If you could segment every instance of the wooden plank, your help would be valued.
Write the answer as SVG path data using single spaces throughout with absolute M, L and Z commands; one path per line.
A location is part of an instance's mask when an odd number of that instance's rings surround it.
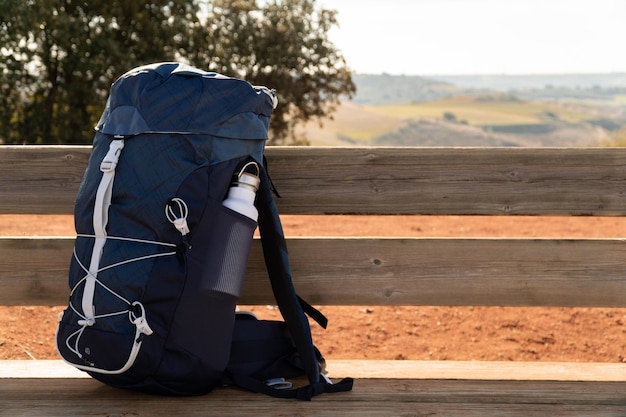
M 560 404 L 521 405 L 513 404 L 469 404 L 463 403 L 453 404 L 430 402 L 425 403 L 409 402 L 396 403 L 388 401 L 360 403 L 350 401 L 334 404 L 317 401 L 304 404 L 291 402 L 269 402 L 265 400 L 242 402 L 237 398 L 227 401 L 209 401 L 198 403 L 177 402 L 164 404 L 161 400 L 147 405 L 147 400 L 137 402 L 133 405 L 109 403 L 102 400 L 90 401 L 90 398 L 81 398 L 82 401 L 89 402 L 92 406 L 72 404 L 68 407 L 56 400 L 53 404 L 30 402 L 25 405 L 10 401 L 4 408 L 8 417 L 65 417 L 69 415 L 112 417 L 170 417 L 176 415 L 183 415 L 187 417 L 219 417 L 235 415 L 239 417 L 258 417 L 262 416 L 281 417 L 403 417 L 411 416 L 466 417 L 520 417 L 539 416 L 562 417 L 624 417 L 624 406 L 602 406 L 592 405 L 572 406 Z
M 66 305 L 69 296 L 68 279 L 68 269 L 72 254 L 74 238 L 10 238 L 0 238 L 0 282 L 3 289 L 0 293 L 0 305 Z
M 526 306 L 587 306 L 626 307 L 626 267 L 623 261 L 626 257 L 626 243 L 621 239 L 591 239 L 587 240 L 539 239 L 362 238 L 291 238 L 288 242 L 295 285 L 301 296 L 314 304 L 325 305 L 497 305 Z M 0 305 L 63 305 L 68 301 L 67 268 L 71 256 L 73 240 L 69 238 L 15 238 L 0 238 Z M 274 304 L 266 273 L 259 242 L 254 243 L 241 304 Z
M 621 215 L 626 213 L 625 177 L 626 149 L 592 148 L 582 149 L 474 148 L 286 148 L 268 151 L 270 173 L 284 198 L 277 202 L 282 213 L 358 213 L 391 214 L 550 214 L 601 215 Z
M 0 360 L 0 380 L 5 379 L 50 379 L 73 378 L 91 378 L 86 372 L 83 372 L 61 360 L 10 360 Z
M 626 382 L 626 364 L 620 363 L 587 363 L 553 362 L 456 361 L 376 360 L 327 360 L 327 367 L 330 377 L 337 378 L 352 377 L 358 379 L 420 379 L 487 380 L 496 381 L 500 380 L 523 381 L 577 381 Z
M 626 176 L 623 168 L 626 164 L 626 148 L 540 149 L 518 148 L 372 148 L 268 147 L 267 154 L 271 175 L 282 196 L 278 203 L 281 213 L 451 214 L 509 214 L 626 215 Z M 70 146 L 0 146 L 0 213 L 72 213 L 74 200 L 90 151 L 90 147 Z
M 351 377 L 358 379 L 414 379 L 451 380 L 520 381 L 567 381 L 626 382 L 626 363 L 578 363 L 556 362 L 450 361 L 379 360 L 329 360 L 327 362 L 327 369 L 331 378 L 336 379 Z M 40 379 L 61 378 L 89 378 L 88 374 L 82 372 L 60 360 L 1 360 L 0 365 L 0 378 Z
M 474 417 L 507 416 L 600 416 L 623 417 L 626 412 L 626 383 L 542 382 L 453 380 L 381 379 L 356 380 L 353 392 L 328 394 L 317 397 L 310 402 L 298 402 L 275 399 L 230 388 L 220 388 L 207 395 L 195 397 L 172 397 L 152 396 L 106 387 L 93 380 L 75 379 L 43 380 L 21 379 L 4 379 L 0 385 L 0 414 L 10 416 L 57 416 L 78 415 L 101 416 L 169 416 L 174 415 L 197 416 L 222 416 L 235 414 L 239 416 L 339 416 L 343 417 L 429 415 Z
M 11 213 L 54 214 L 73 213 L 73 204 L 89 158 L 91 147 L 79 146 L 0 146 L 0 213 L 5 214 Z

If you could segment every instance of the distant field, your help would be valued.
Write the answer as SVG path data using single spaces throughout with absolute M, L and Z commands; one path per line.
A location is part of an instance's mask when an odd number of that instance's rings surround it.
M 453 116 L 456 122 L 466 124 L 477 129 L 484 128 L 488 131 L 513 132 L 523 131 L 527 125 L 529 134 L 544 129 L 554 123 L 576 124 L 599 118 L 601 115 L 595 107 L 580 105 L 563 105 L 553 102 L 531 102 L 506 99 L 506 95 L 499 99 L 495 98 L 488 96 L 463 96 L 427 102 L 387 105 L 360 105 L 350 102 L 343 102 L 332 119 L 323 120 L 322 128 L 317 122 L 308 123 L 300 132 L 306 134 L 312 145 L 369 145 L 374 138 L 396 131 L 416 119 L 428 119 L 443 121 L 446 113 Z
M 402 118 L 392 113 L 388 114 L 376 111 L 374 106 L 363 106 L 348 102 L 344 102 L 333 115 L 333 119 L 324 119 L 322 128 L 317 121 L 309 122 L 305 127 L 300 129 L 300 133 L 304 133 L 309 139 L 312 145 L 324 145 L 329 146 L 350 144 L 350 140 L 354 141 L 361 144 L 367 144 L 368 141 L 375 137 L 398 129 L 403 123 Z
M 369 110 L 375 113 L 385 115 L 393 115 L 404 118 L 414 118 L 418 117 L 441 118 L 445 112 L 453 113 L 458 121 L 465 121 L 473 126 L 501 125 L 539 124 L 556 117 L 560 120 L 572 123 L 576 123 L 594 118 L 591 113 L 572 110 L 555 103 L 543 102 L 503 101 L 483 101 L 473 96 L 466 96 L 435 101 L 410 104 L 381 106 L 372 107 Z

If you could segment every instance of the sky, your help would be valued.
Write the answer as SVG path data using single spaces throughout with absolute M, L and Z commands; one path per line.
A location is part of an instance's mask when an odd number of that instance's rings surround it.
M 626 72 L 626 0 L 318 0 L 317 5 L 338 11 L 339 28 L 332 29 L 329 36 L 337 48 L 341 50 L 351 70 L 364 74 L 382 73 L 412 75 L 517 74 L 600 73 Z

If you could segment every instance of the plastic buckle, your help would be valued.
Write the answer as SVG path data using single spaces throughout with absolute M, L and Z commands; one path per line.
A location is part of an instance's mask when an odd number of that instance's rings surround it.
M 283 378 L 282 377 L 280 378 L 274 378 L 266 380 L 266 385 L 272 388 L 280 390 L 291 389 L 293 385 L 291 382 L 287 381 Z
M 116 167 L 119 160 L 119 157 L 124 146 L 124 139 L 115 139 L 110 143 L 109 149 L 107 153 L 103 159 L 100 166 L 100 170 L 104 173 L 114 171 Z

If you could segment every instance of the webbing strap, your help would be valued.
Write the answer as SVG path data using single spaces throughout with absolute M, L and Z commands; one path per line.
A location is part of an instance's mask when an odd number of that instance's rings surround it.
M 325 393 L 333 393 L 350 391 L 353 387 L 353 378 L 345 378 L 336 383 L 329 383 L 324 376 L 319 375 L 319 382 L 296 388 L 290 389 L 277 389 L 269 385 L 264 381 L 260 381 L 254 378 L 244 375 L 239 375 L 231 374 L 229 377 L 230 381 L 235 385 L 253 392 L 265 394 L 276 398 L 287 399 L 295 399 L 309 401 L 316 396 Z
M 89 272 L 86 277 L 82 300 L 82 307 L 83 313 L 90 325 L 93 324 L 95 313 L 93 303 L 96 285 L 96 281 L 103 249 L 106 242 L 106 226 L 108 222 L 108 212 L 111 201 L 112 191 L 116 168 L 119 157 L 124 145 L 124 139 L 116 139 L 111 142 L 108 151 L 101 163 L 100 168 L 103 174 L 96 193 L 93 218 L 93 224 L 95 240 L 89 267 Z
M 324 329 L 326 329 L 328 324 L 328 320 L 326 316 L 299 296 L 297 296 L 299 302 L 304 312 Z

